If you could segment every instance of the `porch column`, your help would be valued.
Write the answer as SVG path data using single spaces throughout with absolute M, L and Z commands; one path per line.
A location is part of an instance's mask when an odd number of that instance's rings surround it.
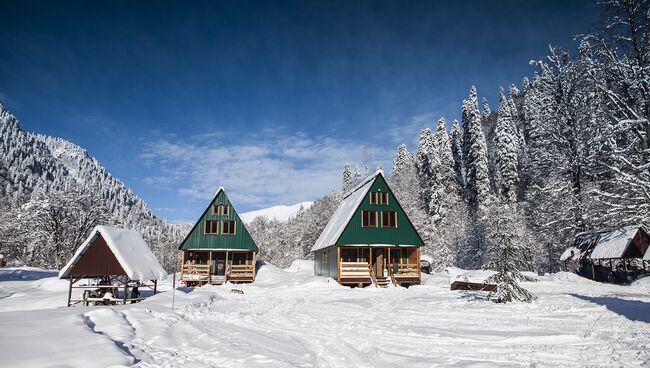
M 252 261 L 253 275 L 254 280 L 256 276 L 256 253 L 254 250 L 252 253 Z
M 212 259 L 212 251 L 208 251 L 209 255 L 208 264 L 208 283 L 211 284 L 211 277 Z
M 421 281 L 421 275 L 420 258 L 420 247 L 417 247 L 416 250 L 417 258 L 416 262 L 416 266 L 418 271 L 418 277 Z
M 341 282 L 340 281 L 340 271 L 341 253 L 341 249 L 338 245 L 337 247 L 337 281 Z

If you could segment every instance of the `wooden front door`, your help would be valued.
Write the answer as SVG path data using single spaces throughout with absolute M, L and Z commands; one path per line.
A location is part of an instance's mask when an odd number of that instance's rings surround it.
M 374 263 L 374 268 L 376 277 L 384 277 L 384 249 L 374 249 L 373 252 L 375 256 Z

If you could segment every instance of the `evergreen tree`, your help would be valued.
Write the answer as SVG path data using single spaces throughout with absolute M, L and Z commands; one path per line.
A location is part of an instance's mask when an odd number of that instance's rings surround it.
M 470 206 L 478 210 L 483 209 L 489 201 L 490 187 L 488 168 L 487 151 L 487 147 L 481 124 L 476 88 L 472 87 L 470 91 L 470 98 L 463 105 L 462 117 L 464 133 L 463 138 L 463 150 L 464 166 L 466 171 L 465 194 L 468 202 Z
M 459 126 L 458 120 L 454 119 L 450 135 L 450 142 L 454 164 L 454 170 L 456 174 L 456 180 L 460 189 L 464 188 L 463 168 L 462 149 L 463 145 L 462 140 L 462 134 L 461 130 Z
M 518 168 L 518 155 L 519 149 L 515 123 L 513 122 L 512 111 L 513 105 L 506 98 L 502 89 L 500 89 L 499 96 L 500 101 L 494 139 L 496 171 L 495 179 L 497 192 L 506 203 L 515 203 L 517 199 Z
M 490 221 L 488 240 L 491 246 L 490 260 L 484 267 L 484 269 L 498 271 L 486 280 L 487 283 L 496 284 L 496 289 L 489 293 L 488 298 L 498 302 L 505 303 L 515 301 L 530 302 L 536 297 L 520 286 L 518 282 L 531 282 L 537 280 L 522 274 L 520 270 L 529 269 L 533 267 L 526 261 L 525 250 L 522 246 L 519 222 L 515 220 L 519 212 L 514 204 L 493 205 L 490 214 Z
M 360 168 L 358 164 L 355 164 L 354 177 L 353 182 L 355 187 L 358 183 L 362 182 L 361 181 L 361 173 Z
M 343 170 L 342 189 L 343 193 L 346 193 L 350 191 L 354 186 L 354 185 L 351 168 L 349 163 L 345 163 Z

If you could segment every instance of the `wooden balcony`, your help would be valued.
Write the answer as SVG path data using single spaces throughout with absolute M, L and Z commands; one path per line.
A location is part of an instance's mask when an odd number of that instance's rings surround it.
M 228 280 L 235 283 L 244 282 L 253 282 L 255 279 L 255 269 L 254 265 L 249 265 L 246 264 L 242 265 L 230 265 L 230 272 L 227 276 Z
M 420 283 L 420 277 L 421 279 L 419 264 L 398 264 L 398 272 L 392 275 L 396 283 L 400 284 L 403 283 L 411 284 L 412 283 Z
M 339 262 L 339 284 L 372 284 L 372 275 L 371 271 L 370 266 L 367 262 Z

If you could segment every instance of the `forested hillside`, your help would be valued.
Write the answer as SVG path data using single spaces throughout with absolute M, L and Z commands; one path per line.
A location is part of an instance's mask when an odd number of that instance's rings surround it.
M 107 224 L 135 229 L 142 234 L 167 269 L 172 269 L 176 261 L 177 252 L 174 244 L 178 244 L 187 230 L 185 225 L 171 225 L 154 215 L 144 202 L 108 172 L 82 148 L 66 140 L 28 133 L 23 130 L 14 116 L 0 102 L 0 206 L 0 250 L 10 262 L 48 268 L 60 268 L 67 260 L 92 228 L 98 224 Z

